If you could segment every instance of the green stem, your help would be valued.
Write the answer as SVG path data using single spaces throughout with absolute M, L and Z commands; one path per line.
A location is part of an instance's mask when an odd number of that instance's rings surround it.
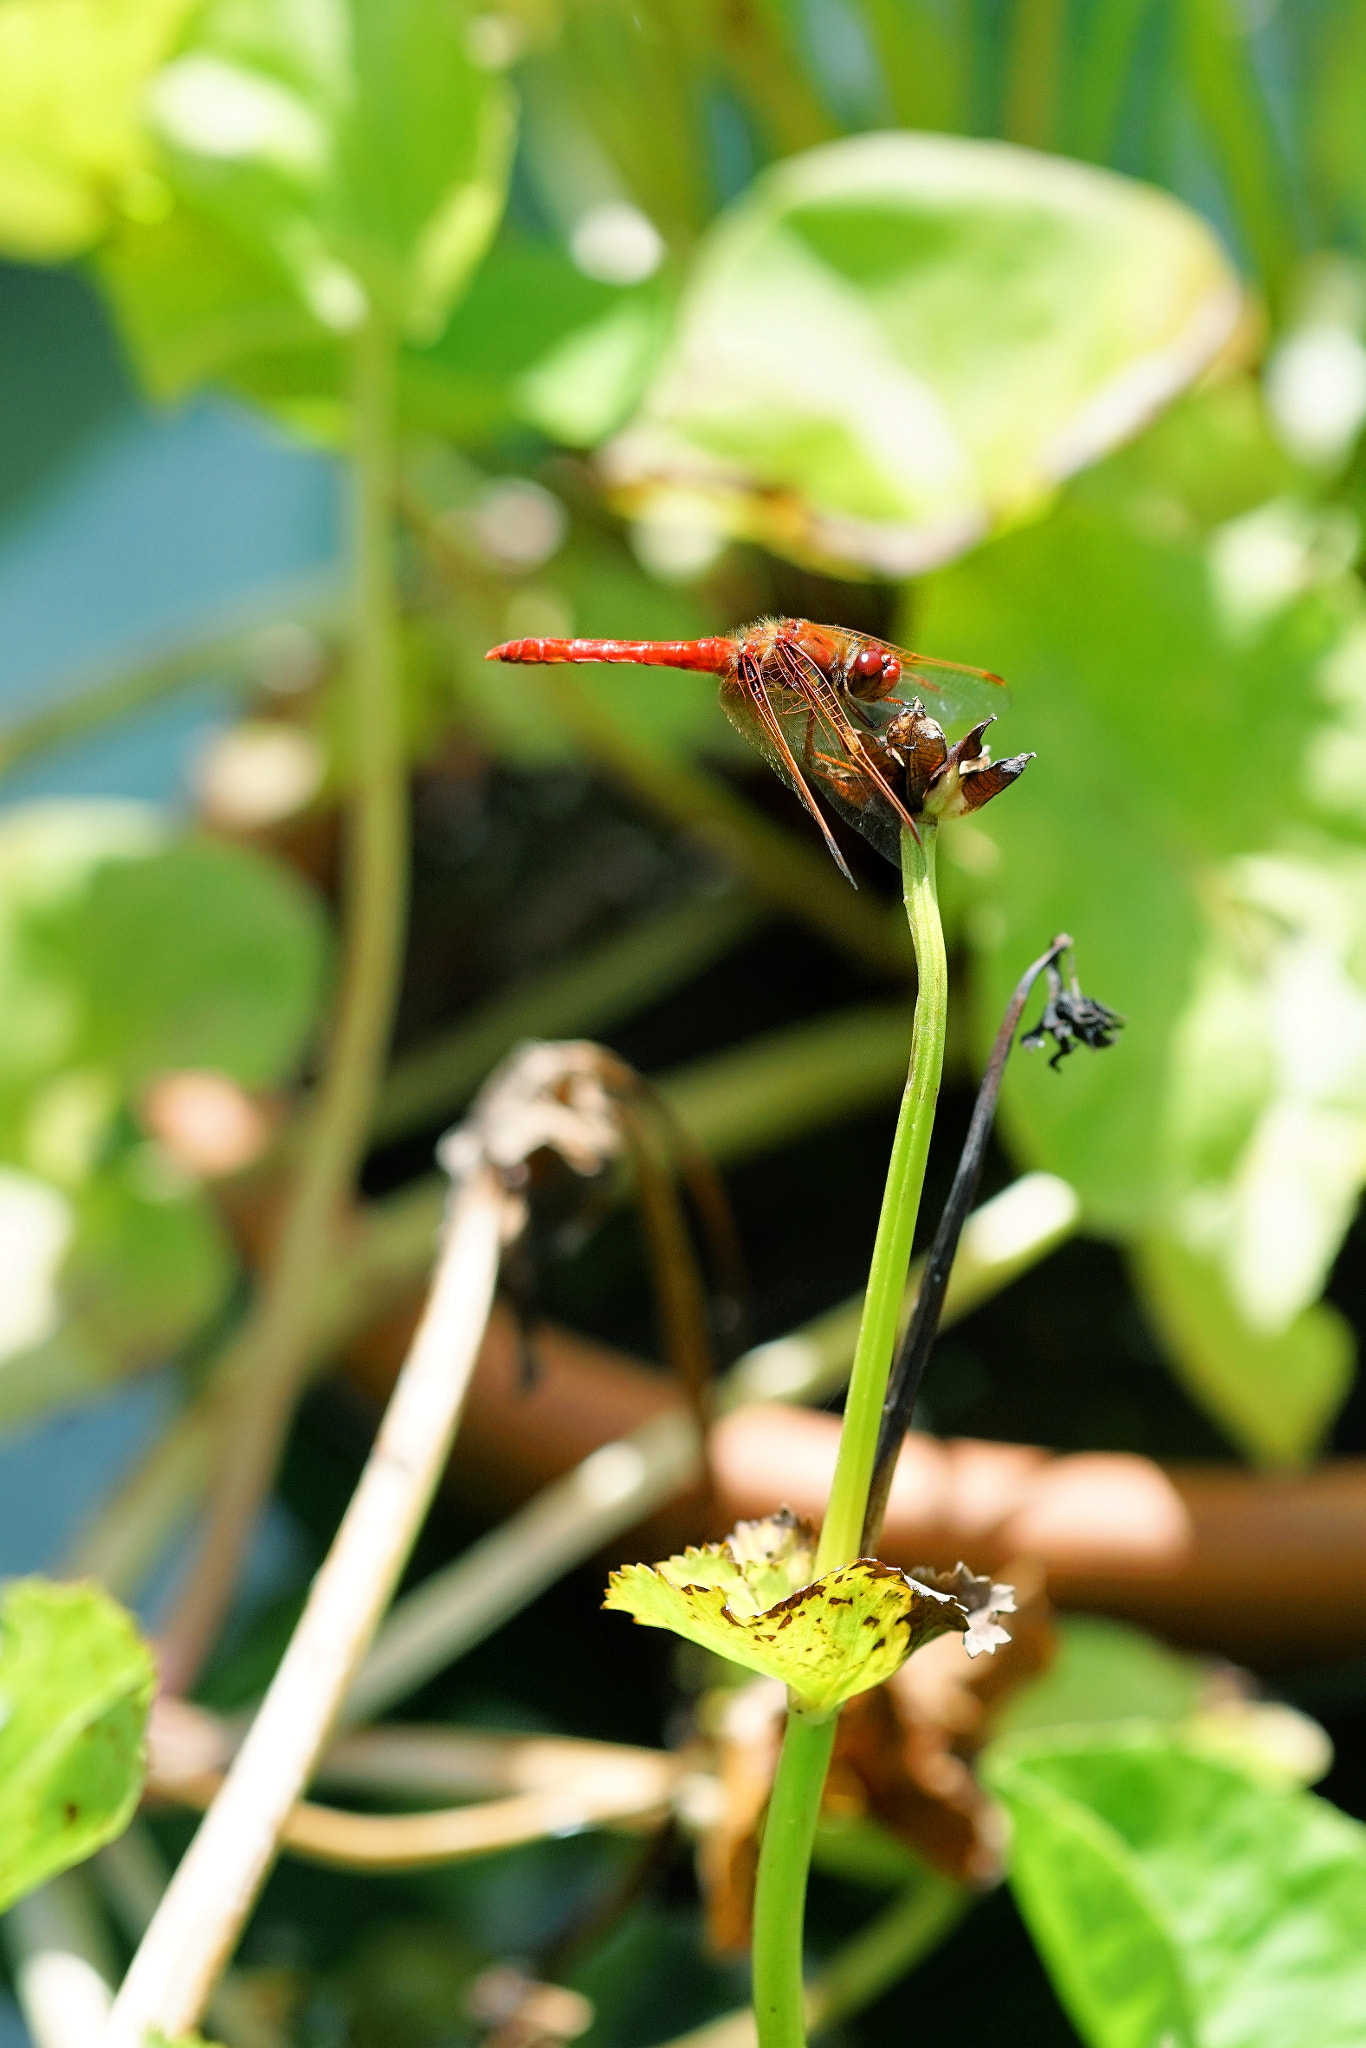
M 807 1878 L 824 1784 L 835 1737 L 837 1716 L 814 1719 L 790 1705 L 782 1749 L 763 1832 L 755 1893 L 753 1940 L 753 2005 L 760 2048 L 804 2048 L 806 2036 L 802 1938 Z
M 902 834 L 903 893 L 919 976 L 909 1067 L 884 1192 L 831 1493 L 817 1558 L 818 1576 L 857 1557 L 906 1280 L 943 1062 L 947 1008 L 947 966 L 935 884 L 935 822 L 923 819 L 919 831 Z M 836 1715 L 813 1719 L 790 1700 L 784 1741 L 764 1829 L 756 1887 L 753 1942 L 754 2010 L 760 2048 L 804 2048 L 806 2013 L 802 1944 L 807 1876 L 825 1779 L 835 1737 Z
M 902 1097 L 871 1263 L 832 1487 L 817 1556 L 818 1576 L 849 1562 L 858 1555 L 889 1370 L 894 1351 L 943 1063 L 947 1008 L 947 965 L 935 883 L 935 823 L 922 819 L 919 839 L 910 830 L 902 833 L 903 894 L 919 975 L 908 1078 Z
M 392 336 L 373 321 L 356 338 L 353 407 L 355 613 L 347 724 L 352 792 L 347 818 L 343 970 L 326 1065 L 309 1114 L 297 1172 L 272 1270 L 242 1331 L 220 1360 L 213 1377 L 224 1451 L 210 1503 L 197 1567 L 163 1637 L 162 1681 L 183 1690 L 197 1670 L 226 1609 L 247 1540 L 272 1481 L 284 1436 L 312 1357 L 317 1301 L 328 1280 L 335 1229 L 364 1153 L 390 1037 L 406 926 L 407 828 L 406 779 L 398 683 L 397 603 L 392 554 L 394 351 Z

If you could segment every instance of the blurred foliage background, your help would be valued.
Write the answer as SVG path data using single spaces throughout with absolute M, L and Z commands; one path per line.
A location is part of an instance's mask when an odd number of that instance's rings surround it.
M 390 1078 L 373 1109 L 364 1191 L 373 1202 L 422 1184 L 433 1139 L 516 1035 L 594 1032 L 670 1086 L 729 1176 L 755 1276 L 754 1336 L 776 1336 L 859 1287 L 904 1056 L 907 959 L 891 871 L 853 845 L 854 894 L 692 677 L 485 668 L 485 647 L 520 633 L 687 636 L 777 610 L 840 621 L 1007 676 L 1006 750 L 1038 749 L 1024 788 L 945 844 L 957 1033 L 939 1176 L 946 1182 L 972 1076 L 1017 971 L 1059 927 L 1075 933 L 1086 985 L 1131 1020 L 1121 1051 L 1054 1077 L 1021 1059 L 1007 1078 L 995 1181 L 1044 1167 L 1077 1190 L 1084 1234 L 943 1348 L 923 1419 L 945 1430 L 1295 1468 L 1329 1446 L 1358 1451 L 1353 1231 L 1366 1165 L 1366 617 L 1360 581 L 1366 366 L 1366 9 L 1353 0 L 523 0 L 482 10 L 419 0 L 0 0 L 0 642 L 5 648 L 0 764 L 0 1389 L 9 1569 L 53 1564 L 130 1459 L 156 1441 L 248 1310 L 253 1236 L 217 1183 L 279 1138 L 313 1073 L 337 971 L 338 820 L 368 765 L 348 710 L 346 474 L 375 442 L 397 551 L 403 736 L 412 795 L 411 920 Z M 282 1870 L 257 1937 L 260 1961 L 302 1973 L 303 2040 L 437 2042 L 458 1939 L 537 1953 L 614 1878 L 596 1841 L 386 1888 Z M 275 1512 L 219 1657 L 223 1700 L 249 1697 L 339 1503 L 360 1425 L 316 1399 L 296 1427 Z M 584 1979 L 604 2015 L 593 2048 L 651 2039 L 735 1997 L 694 1959 L 683 1879 L 602 1945 Z M 449 1684 L 440 1705 L 648 1740 L 658 1724 L 563 1672 L 548 1703 L 525 1617 Z M 551 1309 L 582 1330 L 650 1351 L 648 1284 L 630 1225 L 615 1216 L 547 1284 Z M 997 1910 L 1002 2005 L 1036 2040 L 1072 2038 L 1005 1908 Z M 229 1135 L 196 1151 L 167 1076 L 219 1076 Z M 939 2034 L 954 2041 L 952 1945 L 939 1959 Z M 571 1642 L 583 1588 L 537 1623 Z M 364 334 L 388 367 L 357 379 Z

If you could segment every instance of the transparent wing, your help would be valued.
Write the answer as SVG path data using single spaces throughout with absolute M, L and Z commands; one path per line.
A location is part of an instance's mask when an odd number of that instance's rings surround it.
M 971 726 L 984 719 L 1002 714 L 1010 706 L 1010 692 L 1000 677 L 988 671 L 930 657 L 886 643 L 874 643 L 886 646 L 900 658 L 903 672 L 895 693 L 899 702 L 908 704 L 918 698 L 932 717 L 947 730 L 957 726 Z
M 902 822 L 884 792 L 859 762 L 852 758 L 843 739 L 818 707 L 792 693 L 773 691 L 767 695 L 771 717 L 788 745 L 786 757 L 750 700 L 726 688 L 721 694 L 722 707 L 740 732 L 788 787 L 801 795 L 788 762 L 796 762 L 809 793 L 814 790 L 895 866 L 900 863 L 899 841 Z M 893 714 L 878 707 L 880 724 Z

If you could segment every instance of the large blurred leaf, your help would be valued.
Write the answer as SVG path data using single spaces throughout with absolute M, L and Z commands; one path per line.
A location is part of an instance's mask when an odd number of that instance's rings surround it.
M 406 349 L 401 366 L 402 402 L 408 416 L 459 437 L 480 439 L 521 416 L 571 442 L 592 443 L 616 426 L 638 398 L 654 337 L 656 295 L 651 288 L 628 290 L 587 277 L 554 245 L 502 238 L 478 271 L 439 339 L 429 347 Z M 625 325 L 627 346 L 619 345 L 616 365 L 602 361 Z M 628 346 L 636 327 L 646 336 L 633 357 Z
M 1009 1808 L 1014 1825 L 1011 1884 L 1063 2002 L 1089 2048 L 1331 2048 L 1343 2048 L 1366 2033 L 1366 1974 L 1361 1967 L 1359 1930 L 1366 1907 L 1366 1830 L 1311 1794 L 1275 1786 L 1189 1747 L 1173 1732 L 1140 1724 L 1096 1733 L 1074 1730 L 999 1744 L 985 1758 L 985 1776 Z
M 1005 1114 L 1021 1152 L 1077 1185 L 1093 1227 L 1133 1240 L 1164 1238 L 1210 1264 L 1218 1283 L 1202 1315 L 1159 1313 L 1203 1399 L 1244 1444 L 1266 1458 L 1302 1455 L 1315 1441 L 1344 1387 L 1341 1339 L 1322 1320 L 1306 1331 L 1295 1321 L 1317 1296 L 1366 1171 L 1366 860 L 1329 832 L 1361 833 L 1361 786 L 1348 772 L 1366 703 L 1360 593 L 1344 571 L 1353 536 L 1286 499 L 1247 509 L 1245 498 L 1278 473 L 1236 391 L 1196 401 L 1143 446 L 1089 478 L 1049 519 L 999 541 L 933 581 L 913 628 L 920 645 L 1000 669 L 1017 688 L 1010 741 L 1039 748 L 1029 785 L 981 826 L 1000 851 L 976 934 L 991 963 L 980 1016 L 985 1027 L 1042 932 L 1073 930 L 1085 987 L 1131 1018 L 1121 1050 L 1053 1076 L 1019 1059 L 1006 1079 Z M 1228 457 L 1203 483 L 1191 451 Z M 1272 1386 L 1285 1395 L 1279 1422 L 1258 1412 Z
M 516 426 L 530 425 L 573 445 L 590 445 L 615 428 L 637 402 L 666 330 L 666 305 L 656 284 L 627 289 L 589 279 L 554 245 L 507 238 L 495 245 L 434 342 L 409 341 L 399 353 L 398 406 L 404 425 L 478 443 Z M 160 229 L 137 238 L 135 267 L 125 273 L 126 246 L 109 254 L 126 324 L 135 329 L 143 371 L 164 394 L 176 395 L 210 375 L 223 375 L 242 393 L 330 439 L 339 437 L 348 376 L 346 359 L 334 340 L 317 332 L 302 309 L 282 297 L 275 277 L 231 239 L 182 211 Z M 180 247 L 188 233 L 195 248 Z
M 1356 1345 L 1351 1327 L 1329 1304 L 1314 1303 L 1300 1311 L 1287 1326 L 1269 1333 L 1250 1326 L 1230 1298 L 1227 1284 L 1216 1260 L 1156 1231 L 1137 1247 L 1136 1273 L 1150 1312 L 1190 1392 L 1235 1440 L 1265 1464 L 1297 1466 L 1314 1454 L 1352 1384 Z
M 0 9 L 0 251 L 29 260 L 65 259 L 89 247 L 104 229 L 113 209 L 155 210 L 165 202 L 151 167 L 152 152 L 140 118 L 145 83 L 172 43 L 191 0 L 5 0 Z
M 0 819 L 0 997 L 6 1026 L 0 1037 L 0 1148 L 37 1148 L 39 1169 L 65 1180 L 82 1178 L 82 1148 L 104 1125 L 122 1090 L 135 1088 L 157 1069 L 211 1065 L 252 1086 L 286 1080 L 299 1057 L 321 995 L 326 932 L 320 904 L 290 870 L 262 855 L 221 842 L 190 838 L 167 845 L 163 820 L 145 806 L 102 802 L 46 802 L 14 808 Z
M 105 866 L 95 877 L 85 907 L 78 960 L 89 1008 L 85 1039 L 90 1055 L 132 1088 L 159 1070 L 192 1067 L 215 1068 L 248 1085 L 270 1085 L 287 1077 L 300 1055 L 320 997 L 325 944 L 322 914 L 316 898 L 285 867 L 248 850 L 212 840 L 188 838 L 142 861 Z
M 208 0 L 173 59 L 151 81 L 150 118 L 176 204 L 156 220 L 126 226 L 104 254 L 105 275 L 148 380 L 156 390 L 176 389 L 255 357 L 302 351 L 325 391 L 336 384 L 335 344 L 358 325 L 369 306 L 396 331 L 431 341 L 488 243 L 502 209 L 512 138 L 510 101 L 501 82 L 470 55 L 471 10 L 456 0 Z
M 1194 377 L 1231 331 L 1239 296 L 1227 263 L 1204 224 L 1167 196 L 1104 172 L 990 143 L 887 133 L 814 149 L 769 171 L 703 238 L 685 296 L 679 332 L 636 420 L 606 453 L 608 475 L 633 504 L 680 482 L 704 492 L 723 523 L 803 558 L 905 573 L 941 560 L 1045 498 L 1058 481 L 1128 435 Z
M 67 1192 L 33 1176 L 0 1169 L 0 1261 L 6 1276 L 6 1302 L 0 1310 L 0 1426 L 73 1403 L 128 1373 L 160 1364 L 220 1310 L 236 1275 L 235 1261 L 221 1219 L 203 1191 L 176 1183 L 152 1147 L 142 1143 L 107 1161 L 79 1191 Z
M 156 1680 L 152 1657 L 124 1611 L 94 1586 L 27 1580 L 12 1582 L 0 1603 L 0 1910 L 56 1872 L 77 1863 L 123 1830 L 136 1807 L 143 1780 L 143 1734 Z
M 234 1261 L 220 1221 L 204 1194 L 175 1173 L 131 1117 L 143 1085 L 159 1071 L 197 1066 L 217 1069 L 250 1086 L 272 1086 L 291 1079 L 318 1011 L 327 939 L 321 906 L 291 871 L 259 854 L 206 838 L 168 841 L 165 822 L 145 807 L 105 803 L 46 803 L 14 808 L 0 819 L 0 994 L 6 1021 L 0 1042 L 0 1252 L 9 1298 L 0 1316 L 0 1417 L 6 1420 L 72 1399 L 116 1376 L 169 1357 L 219 1310 L 234 1277 Z
M 24 1100 L 36 1083 L 73 1059 L 85 1016 L 73 965 L 73 921 L 97 869 L 104 863 L 148 854 L 161 840 L 165 831 L 156 814 L 143 806 L 113 802 L 48 802 L 13 808 L 0 819 L 0 1016 L 0 1128 L 7 1101 Z
M 1045 1673 L 1010 1696 L 992 1722 L 997 1735 L 1014 1737 L 1034 1730 L 1069 1725 L 1130 1720 L 1138 1716 L 1151 1721 L 1178 1722 L 1195 1712 L 1208 1681 L 1209 1667 L 1196 1658 L 1172 1649 L 1133 1626 L 1097 1616 L 1066 1616 L 1059 1619 L 1056 1655 Z
M 199 1188 L 181 1188 L 163 1176 L 156 1153 L 144 1144 L 105 1168 L 74 1198 L 36 1179 L 4 1173 L 4 1200 L 0 1200 L 0 1261 L 25 1317 L 0 1315 L 0 1426 L 81 1400 L 121 1377 L 163 1363 L 220 1310 L 237 1269 L 218 1212 Z M 28 1200 L 16 1199 L 16 1181 Z

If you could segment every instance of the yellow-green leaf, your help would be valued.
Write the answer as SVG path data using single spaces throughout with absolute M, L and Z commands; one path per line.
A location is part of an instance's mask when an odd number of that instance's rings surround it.
M 666 1628 L 728 1659 L 787 1684 L 810 1712 L 828 1712 L 890 1676 L 917 1647 L 952 1629 L 966 1632 L 970 1619 L 961 1601 L 875 1559 L 860 1559 L 806 1584 L 814 1559 L 814 1534 L 787 1514 L 764 1522 L 742 1523 L 727 1541 L 686 1551 L 655 1566 L 628 1565 L 611 1577 L 605 1606 L 631 1614 L 641 1625 Z
M 163 59 L 188 8 L 188 0 L 6 0 L 0 11 L 0 251 L 29 260 L 60 260 L 90 247 L 120 205 L 132 211 L 155 211 L 160 191 L 150 166 L 151 148 L 140 119 L 142 91 L 154 67 Z
M 53 1874 L 82 1860 L 125 1828 L 142 1789 L 144 1728 L 155 1686 L 155 1665 L 128 1615 L 96 1586 L 29 1579 L 12 1582 L 0 1603 L 0 1910 Z

